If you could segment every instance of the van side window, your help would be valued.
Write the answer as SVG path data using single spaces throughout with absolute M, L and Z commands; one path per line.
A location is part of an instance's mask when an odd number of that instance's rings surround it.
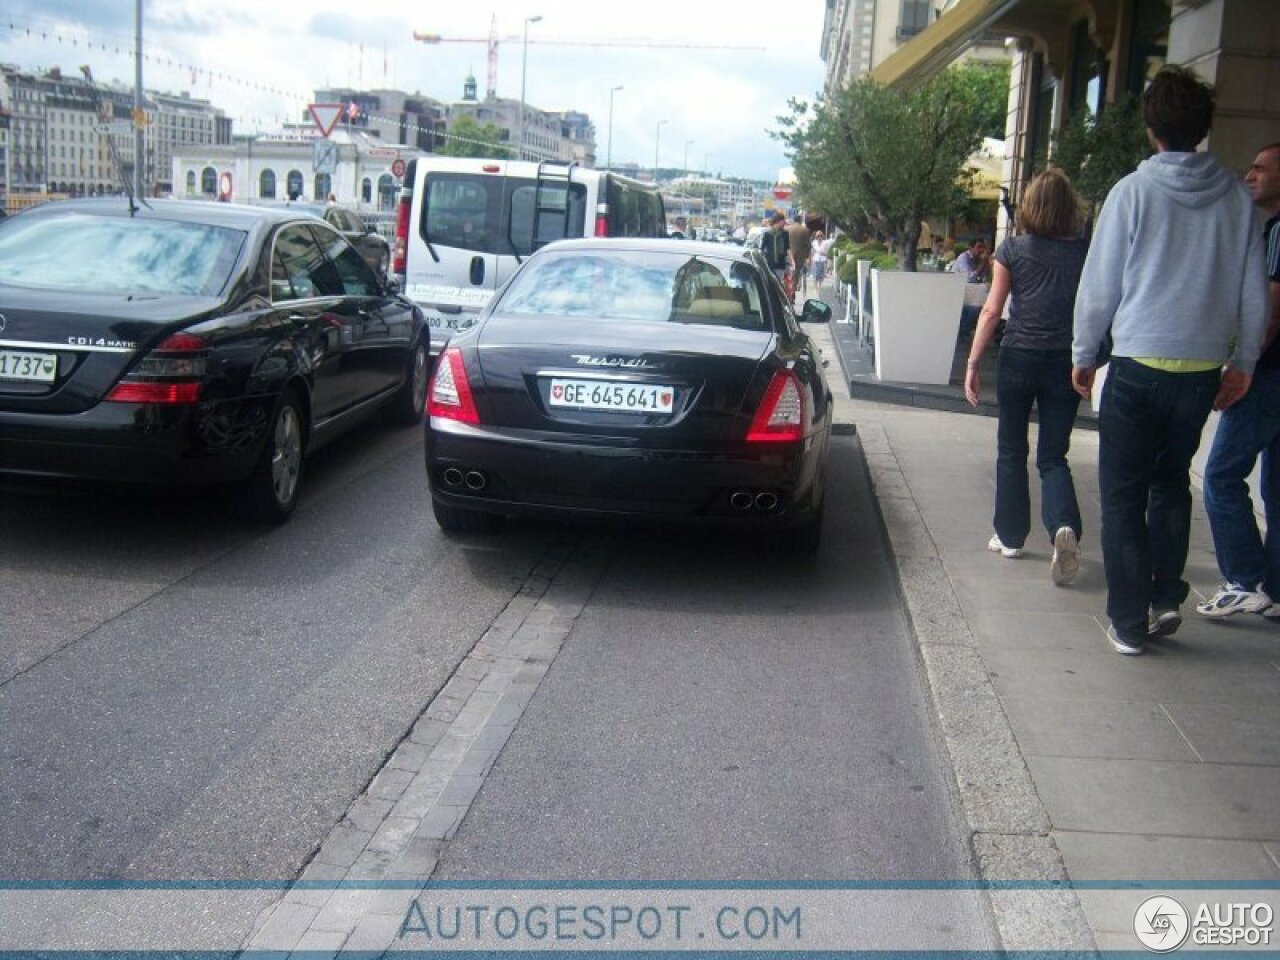
M 424 238 L 432 243 L 479 252 L 495 252 L 499 231 L 498 205 L 494 196 L 501 188 L 501 179 L 463 175 L 435 174 L 428 178 L 424 220 Z
M 607 199 L 609 207 L 609 235 L 617 237 L 666 237 L 665 215 L 660 194 L 655 190 L 630 183 L 614 176 L 609 176 L 607 182 Z

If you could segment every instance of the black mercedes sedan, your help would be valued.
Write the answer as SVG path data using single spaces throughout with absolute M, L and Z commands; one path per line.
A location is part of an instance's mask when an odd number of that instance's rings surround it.
M 306 454 L 383 407 L 407 424 L 422 417 L 429 374 L 428 332 L 419 309 L 390 290 L 332 227 L 306 214 L 226 204 L 110 198 L 51 202 L 0 222 L 0 475 L 94 480 L 233 484 L 245 513 L 274 523 L 287 519 L 295 506 Z
M 755 250 L 681 240 L 589 239 L 554 242 L 528 258 L 468 331 L 454 336 L 436 363 L 427 403 L 426 466 L 436 522 L 447 531 L 483 531 L 504 515 L 636 518 L 733 525 L 772 534 L 792 548 L 811 553 L 820 542 L 824 467 L 831 432 L 832 402 L 816 349 L 800 325 L 781 286 Z M 830 307 L 816 299 L 806 303 L 801 319 L 826 320 Z

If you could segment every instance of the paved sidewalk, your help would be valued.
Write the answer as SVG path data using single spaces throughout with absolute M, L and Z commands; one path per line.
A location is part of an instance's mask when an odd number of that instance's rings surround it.
M 1045 532 L 1034 529 L 1023 558 L 1010 561 L 988 551 L 994 490 L 996 420 L 840 398 L 837 419 L 857 425 L 982 872 L 987 879 L 1180 882 L 1280 882 L 1280 627 L 1252 614 L 1209 623 L 1194 612 L 1194 604 L 1219 581 L 1208 526 L 1197 490 L 1187 577 L 1194 587 L 1176 636 L 1150 643 L 1142 657 L 1118 656 L 1105 636 L 1105 590 L 1098 537 L 1097 433 L 1076 429 L 1070 457 L 1084 519 L 1081 574 L 1071 587 L 1055 587 L 1049 579 L 1051 545 Z M 1102 949 L 1136 950 L 1133 905 L 1084 891 L 1077 905 L 1064 898 L 1043 920 L 1003 911 L 999 893 L 993 896 L 1007 950 L 1043 941 L 1044 924 L 1063 924 L 1059 949 L 1087 947 L 1089 936 Z M 841 371 L 830 325 L 806 327 L 823 348 L 833 389 L 840 393 Z M 1038 526 L 1039 491 L 1032 465 L 1033 515 Z M 1089 930 L 1073 925 L 1082 916 Z

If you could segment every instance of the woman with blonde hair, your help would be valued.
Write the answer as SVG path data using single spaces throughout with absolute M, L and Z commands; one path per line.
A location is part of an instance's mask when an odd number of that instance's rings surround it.
M 1081 236 L 1080 199 L 1063 171 L 1051 167 L 1035 176 L 1025 190 L 1016 220 L 1020 235 L 1006 239 L 995 253 L 990 291 L 979 317 L 968 358 L 965 386 L 967 400 L 977 407 L 981 389 L 979 364 L 996 331 L 1009 295 L 1013 296 L 997 362 L 998 427 L 994 531 L 987 548 L 1008 558 L 1019 557 L 1032 525 L 1027 464 L 1029 423 L 1033 405 L 1039 420 L 1036 463 L 1041 480 L 1042 520 L 1053 546 L 1050 574 L 1055 585 L 1072 583 L 1078 571 L 1078 545 L 1082 532 L 1080 512 L 1067 455 L 1080 397 L 1071 384 L 1074 300 L 1089 245 Z

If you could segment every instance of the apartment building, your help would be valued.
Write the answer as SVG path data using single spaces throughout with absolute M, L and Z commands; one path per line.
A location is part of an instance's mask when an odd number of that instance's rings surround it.
M 98 195 L 120 191 L 124 180 L 132 180 L 135 146 L 131 120 L 134 103 L 134 91 L 119 84 L 107 85 L 91 82 L 87 71 L 72 76 L 54 68 L 39 74 L 0 64 L 0 106 L 10 117 L 10 142 L 0 191 L 8 197 L 26 194 Z M 143 100 L 144 131 L 143 184 L 148 195 L 172 193 L 171 160 L 174 147 L 185 144 L 208 144 L 230 141 L 230 121 L 208 102 L 184 94 L 174 95 L 149 91 Z

